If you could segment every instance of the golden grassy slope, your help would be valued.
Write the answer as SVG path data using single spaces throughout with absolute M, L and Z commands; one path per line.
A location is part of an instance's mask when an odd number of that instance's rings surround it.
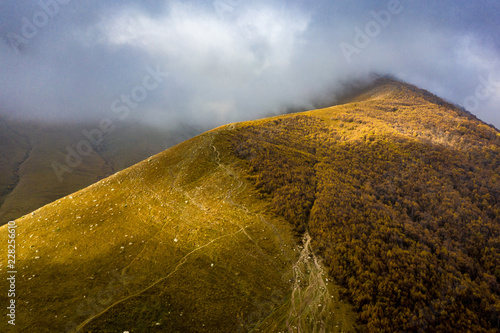
M 309 325 L 328 314 L 322 309 L 333 309 L 338 299 L 322 291 L 312 293 L 320 284 L 309 287 L 307 302 L 323 302 L 318 314 L 307 319 L 298 316 L 290 319 L 291 295 L 294 285 L 293 264 L 298 265 L 300 249 L 287 222 L 268 212 L 267 202 L 257 199 L 257 194 L 250 184 L 238 174 L 237 160 L 226 153 L 229 147 L 224 133 L 231 130 L 226 127 L 196 137 L 82 190 L 39 209 L 18 220 L 18 262 L 20 294 L 17 329 L 33 332 L 75 331 L 112 332 L 128 330 L 132 332 L 231 332 L 249 330 L 280 307 L 280 327 Z M 339 329 L 352 327 L 352 315 L 345 305 L 328 320 L 336 320 Z M 308 276 L 314 273 L 315 279 L 324 279 L 319 265 L 316 271 L 300 273 Z M 0 244 L 6 244 L 6 228 L 2 227 Z M 0 275 L 7 270 L 3 264 Z

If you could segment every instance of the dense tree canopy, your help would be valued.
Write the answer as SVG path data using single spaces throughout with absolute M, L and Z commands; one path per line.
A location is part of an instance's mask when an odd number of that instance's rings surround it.
M 463 112 L 437 100 L 429 94 L 423 93 L 418 100 L 405 106 L 380 103 L 367 105 L 360 102 L 338 112 L 328 119 L 307 114 L 279 117 L 261 124 L 240 128 L 232 138 L 236 153 L 248 167 L 248 176 L 264 196 L 270 199 L 275 212 L 285 217 L 301 232 L 307 228 L 313 237 L 316 250 L 323 255 L 330 274 L 343 288 L 344 295 L 357 307 L 360 321 L 372 332 L 495 332 L 500 329 L 500 150 L 497 132 Z M 419 103 L 434 108 L 425 112 L 411 106 Z M 407 100 L 411 91 L 404 89 L 402 97 Z

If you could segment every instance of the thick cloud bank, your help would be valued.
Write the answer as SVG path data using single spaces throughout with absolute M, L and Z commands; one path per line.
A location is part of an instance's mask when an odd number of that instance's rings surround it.
M 0 112 L 20 117 L 53 120 L 137 119 L 164 126 L 185 122 L 210 126 L 262 116 L 291 107 L 312 108 L 317 99 L 332 99 L 344 81 L 362 79 L 372 73 L 390 74 L 431 91 L 453 102 L 464 106 L 484 120 L 500 127 L 500 42 L 498 38 L 500 5 L 497 1 L 468 2 L 464 1 L 323 1 L 307 0 L 255 1 L 227 0 L 205 1 L 119 1 L 43 0 L 28 3 L 6 0 L 0 7 L 0 60 Z

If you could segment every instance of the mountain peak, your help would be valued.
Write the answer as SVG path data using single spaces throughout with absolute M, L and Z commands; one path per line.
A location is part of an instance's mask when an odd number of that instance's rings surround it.
M 350 94 L 346 94 L 339 105 L 311 112 L 330 122 L 332 126 L 349 124 L 351 135 L 345 136 L 351 139 L 365 136 L 369 133 L 389 133 L 449 146 L 467 148 L 474 146 L 479 147 L 493 143 L 498 143 L 497 129 L 479 120 L 475 116 L 431 93 L 415 86 L 392 78 L 377 77 L 370 83 L 352 89 Z M 343 133 L 347 133 L 344 128 Z
M 249 331 L 356 332 L 419 332 L 432 328 L 440 332 L 474 331 L 492 332 L 499 328 L 500 226 L 499 192 L 500 139 L 496 130 L 425 91 L 388 78 L 380 78 L 343 105 L 223 126 L 195 137 L 16 220 L 18 227 L 16 264 L 23 273 L 17 277 L 24 290 L 18 304 L 44 304 L 18 314 L 18 327 L 27 332 L 60 331 L 75 332 L 100 331 L 245 332 Z M 0 228 L 0 242 L 8 244 L 8 225 Z M 6 279 L 0 287 L 9 290 Z

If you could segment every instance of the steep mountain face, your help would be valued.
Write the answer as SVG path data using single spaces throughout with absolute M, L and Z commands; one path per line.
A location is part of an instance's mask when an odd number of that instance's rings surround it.
M 249 164 L 248 175 L 262 195 L 272 202 L 275 212 L 293 223 L 297 230 L 308 229 L 314 240 L 313 245 L 326 259 L 330 275 L 344 288 L 343 292 L 359 311 L 360 319 L 370 332 L 418 332 L 425 331 L 448 332 L 494 332 L 499 329 L 500 291 L 498 283 L 500 279 L 500 185 L 499 181 L 500 163 L 499 133 L 470 115 L 415 87 L 388 80 L 379 80 L 375 87 L 357 98 L 350 104 L 277 119 L 245 127 L 236 133 L 233 141 L 234 151 Z
M 104 133 L 94 123 L 82 124 L 66 124 L 52 125 L 31 121 L 16 121 L 0 117 L 0 225 L 26 214 L 42 206 L 90 185 L 112 174 L 195 135 L 199 133 L 195 128 L 187 128 L 184 132 L 164 131 L 138 124 L 121 123 Z
M 223 126 L 185 142 L 17 220 L 17 281 L 18 285 L 16 329 L 33 332 L 247 332 L 338 332 L 342 331 L 393 332 L 496 332 L 500 327 L 500 223 L 500 160 L 499 133 L 474 117 L 413 86 L 382 78 L 346 104 L 324 109 Z M 0 229 L 0 244 L 7 244 L 8 231 L 5 226 Z M 0 288 L 8 289 L 7 281 L 1 281 Z M 7 267 L 1 266 L 0 274 L 5 274 Z

